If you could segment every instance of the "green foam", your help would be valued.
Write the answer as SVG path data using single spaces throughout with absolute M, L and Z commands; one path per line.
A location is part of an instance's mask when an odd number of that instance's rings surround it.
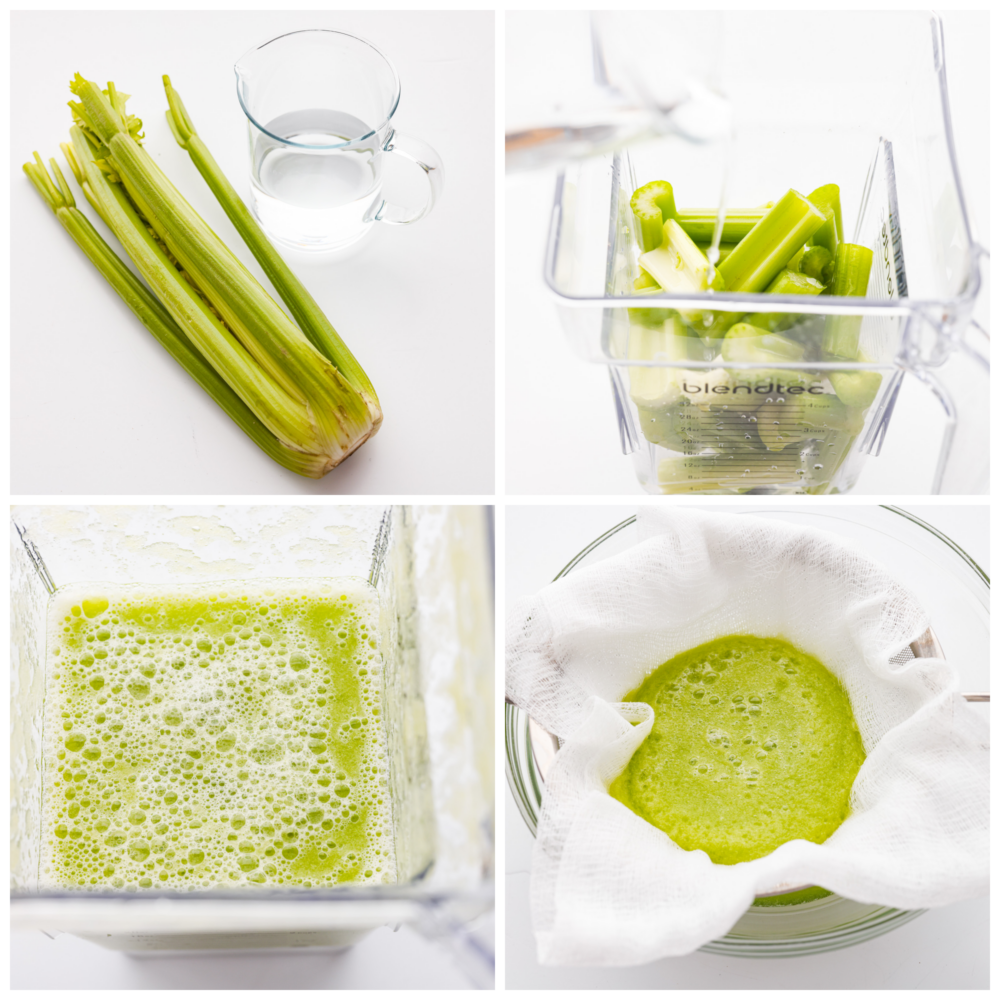
M 43 777 L 42 882 L 76 888 L 184 889 L 242 885 L 321 887 L 346 882 L 393 882 L 395 878 L 382 708 L 377 595 L 365 582 L 351 579 L 176 587 L 77 586 L 57 592 L 49 606 Z
M 733 864 L 762 857 L 789 840 L 802 839 L 822 844 L 848 816 L 850 790 L 865 756 L 850 703 L 839 681 L 819 661 L 781 639 L 741 635 L 718 639 L 676 656 L 653 671 L 624 701 L 648 703 L 655 711 L 652 730 L 610 788 L 611 794 L 687 850 L 704 850 L 715 864 Z

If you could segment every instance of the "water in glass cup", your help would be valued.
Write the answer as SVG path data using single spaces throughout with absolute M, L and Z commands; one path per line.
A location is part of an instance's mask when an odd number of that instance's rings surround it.
M 251 190 L 255 211 L 266 231 L 282 234 L 282 242 L 310 249 L 335 249 L 347 246 L 364 237 L 382 205 L 379 138 L 373 134 L 370 145 L 336 148 L 341 144 L 373 132 L 364 122 L 343 112 L 317 109 L 286 113 L 271 121 L 252 148 Z M 281 136 L 282 143 L 270 136 Z

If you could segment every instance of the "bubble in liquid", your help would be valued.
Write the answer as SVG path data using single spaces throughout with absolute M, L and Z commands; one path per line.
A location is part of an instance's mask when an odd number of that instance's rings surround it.
M 149 695 L 150 689 L 147 680 L 140 676 L 130 678 L 126 686 L 132 697 L 138 700 L 144 699 Z
M 92 619 L 106 611 L 109 606 L 108 600 L 102 597 L 86 599 L 82 600 L 82 608 L 84 615 L 88 618 Z
M 128 850 L 128 854 L 133 861 L 142 862 L 146 860 L 150 853 L 150 845 L 144 840 L 135 840 L 129 843 Z

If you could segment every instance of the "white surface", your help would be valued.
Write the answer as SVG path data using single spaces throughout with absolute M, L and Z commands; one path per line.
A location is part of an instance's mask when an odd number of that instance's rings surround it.
M 642 494 L 629 458 L 622 455 L 608 373 L 605 367 L 576 359 L 557 319 L 555 306 L 542 281 L 543 257 L 555 184 L 555 168 L 506 177 L 506 390 L 506 488 L 513 495 L 577 494 L 600 495 Z M 948 81 L 958 161 L 974 235 L 989 247 L 989 186 L 988 13 L 943 11 Z M 943 425 L 940 407 L 913 378 L 905 380 L 881 458 L 869 458 L 855 490 L 855 494 L 929 493 Z M 560 50 L 584 46 L 583 57 L 574 61 L 564 50 L 558 63 L 532 65 L 530 86 L 556 93 L 567 89 L 560 75 L 590 72 L 586 14 L 510 14 L 507 23 L 507 51 L 537 52 L 547 35 L 559 38 Z M 508 104 L 523 117 L 528 100 L 517 88 L 516 67 L 507 62 Z M 989 329 L 989 294 L 984 292 L 974 315 Z
M 114 13 L 17 13 L 12 16 L 12 116 L 11 489 L 26 494 L 484 494 L 493 492 L 494 376 L 493 319 L 494 33 L 492 12 L 291 13 L 222 12 Z M 75 71 L 133 94 L 128 109 L 144 121 L 147 148 L 190 202 L 267 288 L 261 271 L 166 124 L 161 74 L 169 73 L 205 143 L 242 196 L 249 190 L 246 121 L 237 101 L 233 63 L 253 45 L 302 27 L 325 27 L 356 33 L 373 41 L 397 67 L 403 96 L 393 124 L 435 147 L 447 173 L 443 198 L 428 217 L 411 226 L 376 225 L 357 256 L 338 262 L 286 257 L 370 375 L 386 414 L 380 433 L 320 482 L 295 476 L 265 457 L 161 348 L 71 240 L 20 170 L 33 151 L 63 160 L 57 144 L 69 140 L 68 81 Z M 70 183 L 81 208 L 104 230 L 72 179 Z
M 394 935 L 390 928 L 381 928 L 355 946 L 341 953 L 308 953 L 269 955 L 260 953 L 174 957 L 137 957 L 104 949 L 68 934 L 50 938 L 40 932 L 12 932 L 10 983 L 11 989 L 128 989 L 309 990 L 332 989 L 465 989 L 470 984 L 441 945 L 427 941 L 405 926 Z
M 533 840 L 507 788 L 505 789 L 506 988 L 810 988 L 821 982 L 825 988 L 986 988 L 989 983 L 989 899 L 981 898 L 931 911 L 884 936 L 840 952 L 798 958 L 747 960 L 697 953 L 633 968 L 605 969 L 539 966 L 536 958 L 528 902 L 529 878 Z M 634 506 L 516 506 L 506 509 L 505 597 L 507 604 L 544 586 L 575 554 L 608 529 L 636 512 Z M 989 507 L 985 505 L 943 506 L 909 506 L 905 508 L 946 534 L 989 572 Z M 716 507 L 729 511 L 733 505 L 726 504 Z

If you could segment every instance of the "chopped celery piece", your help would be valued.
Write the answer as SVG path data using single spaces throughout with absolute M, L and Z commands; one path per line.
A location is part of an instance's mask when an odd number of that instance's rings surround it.
M 674 219 L 663 222 L 663 242 L 657 249 L 640 255 L 638 264 L 652 276 L 665 292 L 675 294 L 704 292 L 710 288 L 721 291 L 724 286 L 717 268 L 709 283 L 710 263 Z M 680 309 L 680 313 L 690 324 L 703 328 L 715 315 L 702 309 Z
M 639 258 L 639 265 L 651 275 L 664 291 L 672 294 L 704 292 L 710 287 L 708 278 L 710 267 L 708 260 L 674 219 L 668 219 L 662 225 L 663 241 L 657 249 L 643 253 Z M 717 273 L 710 285 L 716 290 L 722 290 L 723 284 Z
M 761 452 L 762 447 L 755 432 L 750 411 L 725 408 L 721 406 L 705 407 L 692 404 L 688 399 L 682 398 L 671 405 L 656 409 L 640 410 L 640 422 L 647 440 L 662 447 L 687 454 L 697 454 L 710 450 L 714 453 L 725 452 L 734 454 L 749 451 Z M 759 460 L 759 456 L 751 456 L 751 461 Z
M 812 278 L 786 269 L 781 272 L 766 290 L 768 294 L 789 295 L 818 295 L 823 291 L 823 285 Z M 785 330 L 795 325 L 800 319 L 799 314 L 773 312 L 769 313 L 746 314 L 745 321 L 757 327 L 774 332 Z
M 790 190 L 761 220 L 718 267 L 728 292 L 761 292 L 770 284 L 792 257 L 819 228 L 825 222 L 825 216 L 797 191 Z
M 867 289 L 874 253 L 866 247 L 848 243 L 841 243 L 837 250 L 832 294 L 839 296 L 865 296 Z
M 785 453 L 769 456 L 764 464 L 754 456 L 747 458 L 737 453 L 730 454 L 683 456 L 663 459 L 658 466 L 658 481 L 662 494 L 673 494 L 717 492 L 726 493 L 743 493 L 756 488 L 798 483 L 802 480 L 800 455 L 793 453 Z
M 745 323 L 738 323 L 730 329 L 722 343 L 722 356 L 725 361 L 767 364 L 778 362 L 800 362 L 806 353 L 804 347 L 795 341 L 776 333 Z
M 695 326 L 698 334 L 706 345 L 714 349 L 714 353 L 718 354 L 721 349 L 721 343 L 728 330 L 741 319 L 741 313 L 737 311 L 725 311 L 715 310 L 711 312 L 706 311 L 702 313 L 700 320 Z
M 682 397 L 678 383 L 685 375 L 682 369 L 655 366 L 630 365 L 628 369 L 630 386 L 630 397 L 636 406 L 642 432 L 648 441 L 668 447 L 677 447 L 683 444 L 672 432 L 669 410 Z M 704 360 L 704 349 L 699 339 L 689 333 L 682 321 L 675 315 L 656 327 L 633 323 L 630 328 L 628 354 L 629 361 Z
M 650 443 L 673 451 L 683 451 L 686 446 L 686 442 L 676 434 L 671 422 L 672 410 L 667 407 L 646 407 L 637 405 L 640 430 L 644 438 Z
M 798 443 L 807 438 L 816 436 L 816 432 L 825 430 L 846 431 L 856 436 L 863 428 L 864 420 L 861 410 L 848 405 L 831 393 L 819 395 L 784 396 L 780 399 L 766 402 L 756 410 L 756 429 L 762 441 L 769 451 L 782 451 L 787 445 Z
M 808 246 L 803 246 L 792 256 L 784 268 L 793 273 L 799 273 L 800 269 L 800 265 Z
M 874 371 L 856 370 L 854 371 L 834 371 L 829 374 L 829 379 L 838 397 L 848 406 L 863 410 L 867 409 L 875 400 L 882 382 L 882 374 Z
M 831 281 L 835 271 L 835 258 L 826 247 L 819 245 L 806 248 L 801 252 L 802 256 L 798 264 L 798 271 L 803 274 L 815 279 L 825 285 Z
M 654 307 L 650 308 L 642 308 L 635 307 L 627 309 L 630 321 L 650 326 L 655 326 L 663 322 L 676 314 L 675 310 Z M 646 271 L 640 270 L 640 277 L 633 282 L 634 289 L 637 294 L 654 294 L 663 290 Z
M 674 310 L 658 308 L 628 308 L 628 314 L 630 323 L 634 325 L 638 324 L 650 327 L 656 327 L 677 314 Z
M 748 209 L 735 209 L 726 211 L 721 238 L 721 242 L 738 243 L 764 218 L 771 205 Z M 693 240 L 708 244 L 712 241 L 718 214 L 716 209 L 695 208 L 679 210 L 676 216 L 678 222 Z
M 794 273 L 786 269 L 781 271 L 771 284 L 766 289 L 766 294 L 785 295 L 794 294 L 809 295 L 817 295 L 822 289 L 822 284 L 813 277 L 800 273 Z
M 825 215 L 825 222 L 811 238 L 811 245 L 825 247 L 832 255 L 836 254 L 837 248 L 844 238 L 844 233 L 841 210 L 839 187 L 835 184 L 828 184 L 816 189 L 808 196 L 808 200 Z
M 837 296 L 866 296 L 873 257 L 872 250 L 858 245 L 842 243 L 837 247 L 835 272 L 831 292 Z M 828 357 L 852 360 L 857 358 L 860 341 L 860 333 L 863 317 L 859 315 L 832 315 L 827 317 L 822 344 L 823 353 Z
M 674 316 L 656 327 L 633 323 L 630 327 L 628 354 L 629 361 L 682 361 L 696 358 L 701 361 L 701 342 L 695 337 L 689 336 L 685 326 L 678 317 Z M 672 368 L 655 366 L 629 365 L 630 397 L 639 407 L 655 407 L 669 405 L 681 395 L 676 381 L 680 372 Z
M 731 254 L 738 244 L 735 242 L 723 242 L 718 246 L 719 254 L 719 261 L 723 260 Z M 711 245 L 710 241 L 695 241 L 697 246 L 707 257 L 707 253 Z
M 630 203 L 630 207 L 638 225 L 637 236 L 640 247 L 643 251 L 655 250 L 663 242 L 663 222 L 676 216 L 676 210 L 673 193 L 672 185 L 666 181 L 658 180 L 646 184 L 633 193 Z

